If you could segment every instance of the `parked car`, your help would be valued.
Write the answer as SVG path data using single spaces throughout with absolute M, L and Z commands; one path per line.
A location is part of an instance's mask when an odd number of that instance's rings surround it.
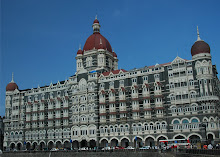
M 125 149 L 129 150 L 133 150 L 136 149 L 131 146 L 126 147 Z
M 143 150 L 151 149 L 151 147 L 149 146 L 144 146 L 138 149 Z
M 124 149 L 124 147 L 120 146 L 115 146 L 116 151 L 117 150 Z
M 14 148 L 13 151 L 14 152 L 16 152 L 18 150 Z
M 81 151 L 85 151 L 88 150 L 88 147 L 83 147 L 78 149 Z
M 60 149 L 56 148 L 53 148 L 49 151 L 58 151 Z
M 156 146 L 152 146 L 152 149 L 158 149 L 158 147 Z
M 111 150 L 111 147 L 105 147 L 103 148 L 101 149 L 103 150 Z

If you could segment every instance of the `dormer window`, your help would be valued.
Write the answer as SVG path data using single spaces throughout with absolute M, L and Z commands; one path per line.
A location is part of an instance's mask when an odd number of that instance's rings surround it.
M 124 86 L 124 80 L 120 80 L 120 85 L 123 86 Z
M 114 82 L 110 82 L 109 84 L 111 88 L 112 86 L 114 89 Z
M 132 78 L 132 83 L 136 83 L 137 82 L 137 78 Z

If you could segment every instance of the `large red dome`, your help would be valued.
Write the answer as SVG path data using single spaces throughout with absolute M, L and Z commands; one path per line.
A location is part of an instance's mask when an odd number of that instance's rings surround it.
M 83 51 L 85 50 L 86 51 L 96 49 L 106 49 L 110 52 L 112 52 L 112 49 L 110 44 L 108 40 L 98 32 L 93 33 L 90 37 L 89 35 L 88 39 L 86 41 L 86 42 L 84 46 Z
M 15 91 L 13 90 L 18 89 L 18 87 L 16 83 L 12 82 L 10 82 L 6 87 L 6 91 Z
M 210 46 L 205 42 L 201 40 L 197 41 L 196 41 L 192 47 L 191 50 L 191 55 L 193 56 L 197 54 L 204 53 L 210 53 Z

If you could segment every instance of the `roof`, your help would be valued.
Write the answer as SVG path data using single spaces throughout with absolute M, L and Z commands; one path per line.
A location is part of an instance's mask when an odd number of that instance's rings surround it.
M 83 51 L 86 51 L 96 49 L 106 49 L 110 52 L 112 52 L 112 48 L 108 40 L 98 32 L 94 32 L 91 36 L 87 37 L 89 38 L 87 39 L 83 49 Z
M 114 74 L 119 74 L 120 71 L 124 72 L 128 72 L 127 71 L 123 69 L 118 69 L 120 70 L 116 70 L 102 73 L 102 75 L 107 76 L 111 73 Z
M 198 40 L 200 41 L 196 41 L 192 47 L 191 50 L 191 55 L 193 56 L 197 54 L 204 53 L 210 53 L 210 47 L 207 43 L 202 40 Z
M 6 91 L 15 91 L 13 90 L 18 89 L 18 85 L 14 82 L 10 82 L 6 87 Z

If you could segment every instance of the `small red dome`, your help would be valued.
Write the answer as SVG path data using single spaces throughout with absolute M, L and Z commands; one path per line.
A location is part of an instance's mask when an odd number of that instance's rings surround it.
M 94 24 L 95 23 L 99 23 L 99 22 L 96 18 L 93 23 Z
M 205 42 L 201 40 L 197 41 L 196 41 L 192 47 L 191 50 L 191 55 L 193 56 L 197 54 L 204 53 L 210 53 L 210 46 Z
M 113 57 L 117 57 L 117 55 L 113 50 Z
M 93 33 L 91 36 L 90 35 L 86 41 L 85 45 L 84 46 L 83 51 L 86 50 L 84 51 L 95 49 L 93 48 L 98 49 L 106 49 L 110 52 L 112 52 L 112 49 L 110 44 L 109 41 L 98 32 Z
M 6 91 L 15 91 L 13 90 L 18 89 L 18 87 L 16 83 L 12 82 L 10 82 L 6 87 Z
M 80 48 L 77 52 L 77 56 L 79 54 L 83 54 L 83 52 Z

